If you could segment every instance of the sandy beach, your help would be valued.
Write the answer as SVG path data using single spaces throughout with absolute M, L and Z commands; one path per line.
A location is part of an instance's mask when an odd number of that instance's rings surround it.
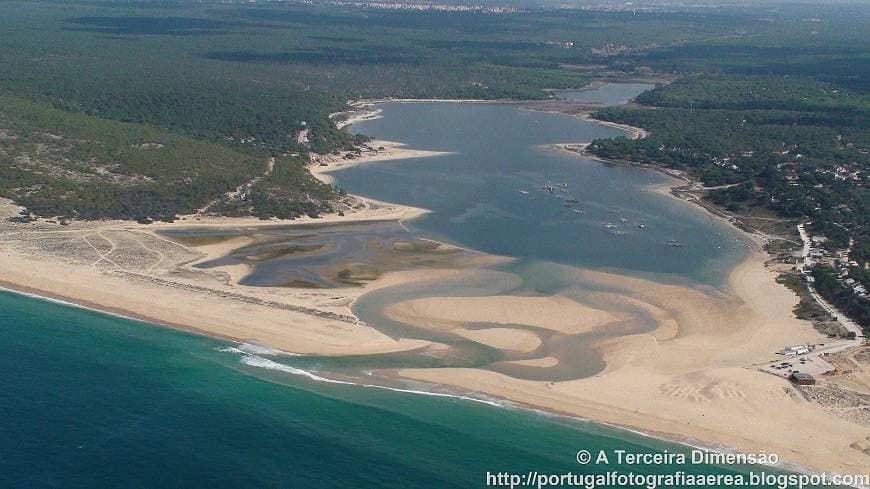
M 870 464 L 870 426 L 853 423 L 810 401 L 786 381 L 758 371 L 752 366 L 775 358 L 774 352 L 788 344 L 815 343 L 825 340 L 809 323 L 794 318 L 795 294 L 775 282 L 776 271 L 765 265 L 766 254 L 754 253 L 731 273 L 726 288 L 714 291 L 562 266 L 560 272 L 580 283 L 599 285 L 602 291 L 583 298 L 504 296 L 422 298 L 391 305 L 385 312 L 391 318 L 424 329 L 443 331 L 510 353 L 534 354 L 553 337 L 564 337 L 629 326 L 643 316 L 655 319 L 655 329 L 597 340 L 591 346 L 605 361 L 605 370 L 591 377 L 564 381 L 525 380 L 490 370 L 453 368 L 401 369 L 393 372 L 402 378 L 447 386 L 509 400 L 519 404 L 644 431 L 669 438 L 749 452 L 772 451 L 786 461 L 813 469 L 862 474 Z M 254 342 L 295 354 L 360 355 L 419 350 L 443 351 L 444 345 L 424 340 L 391 337 L 355 318 L 350 308 L 363 294 L 384 288 L 456 277 L 504 259 L 497 257 L 473 257 L 450 266 L 389 272 L 359 288 L 317 289 L 243 286 L 238 283 L 249 271 L 244 265 L 199 269 L 195 265 L 219 258 L 249 242 L 246 236 L 193 246 L 168 239 L 159 232 L 168 229 L 203 228 L 261 229 L 269 226 L 413 219 L 426 210 L 353 197 L 356 203 L 341 214 L 283 222 L 191 216 L 173 223 L 73 222 L 68 226 L 46 223 L 16 224 L 6 220 L 20 210 L 8 201 L 0 201 L 0 286 L 58 299 L 175 328 L 236 341 Z M 331 182 L 330 172 L 367 162 L 438 156 L 446 153 L 413 150 L 394 142 L 372 141 L 367 151 L 348 159 L 346 154 L 315 157 L 310 171 L 323 181 Z M 557 351 L 511 361 L 514 367 L 526 369 L 560 369 L 568 355 Z
M 763 450 L 806 468 L 852 473 L 865 472 L 869 456 L 863 451 L 870 429 L 844 420 L 810 402 L 786 382 L 751 368 L 756 362 L 775 357 L 773 352 L 782 347 L 783 337 L 793 342 L 817 342 L 821 336 L 806 322 L 795 319 L 790 312 L 795 300 L 792 293 L 774 282 L 775 273 L 764 266 L 765 256 L 758 252 L 731 273 L 728 292 L 713 296 L 693 289 L 596 272 L 579 272 L 585 280 L 623 288 L 624 298 L 614 297 L 613 301 L 630 300 L 654 313 L 660 326 L 653 332 L 604 341 L 594 346 L 608 362 L 605 371 L 593 377 L 563 382 L 530 381 L 480 369 L 407 369 L 400 372 L 402 377 L 476 391 L 546 410 L 599 421 L 706 446 L 730 447 L 755 454 Z M 500 310 L 500 298 L 487 305 L 485 299 L 477 298 L 475 316 Z M 552 356 L 530 361 L 532 365 L 553 366 Z M 545 316 L 552 308 L 536 310 Z
M 605 121 L 593 118 L 590 113 L 584 113 L 578 116 L 581 119 L 587 122 L 594 124 L 626 131 L 630 135 L 629 139 L 638 139 L 647 137 L 650 133 L 642 128 L 613 122 Z
M 631 304 L 657 318 L 656 331 L 607 340 L 593 345 L 606 361 L 606 371 L 589 378 L 559 382 L 529 381 L 481 369 L 405 369 L 397 373 L 404 378 L 450 386 L 535 407 L 680 439 L 750 451 L 766 450 L 805 467 L 857 474 L 867 466 L 868 455 L 855 447 L 865 447 L 870 428 L 845 421 L 805 399 L 786 382 L 753 369 L 752 365 L 771 359 L 783 343 L 817 342 L 822 337 L 806 322 L 792 317 L 795 295 L 774 281 L 775 273 L 764 266 L 765 255 L 757 252 L 731 273 L 728 290 L 716 293 L 604 273 L 574 270 L 578 281 L 616 287 L 624 292 L 595 296 L 596 303 Z M 349 306 L 364 293 L 388 286 L 453 277 L 462 270 L 435 270 L 391 273 L 364 288 L 316 290 L 240 286 L 237 282 L 246 270 L 196 269 L 191 265 L 223 255 L 245 243 L 244 238 L 191 248 L 162 238 L 157 229 L 197 226 L 265 226 L 253 220 L 203 219 L 194 223 L 181 221 L 156 227 L 127 223 L 74 223 L 68 227 L 3 224 L 0 286 L 59 299 L 176 328 L 232 340 L 254 342 L 297 354 L 352 355 L 439 348 L 430 341 L 393 339 L 354 319 Z M 540 346 L 541 337 L 509 324 L 520 324 L 566 334 L 590 331 L 627 318 L 565 297 L 491 297 L 428 298 L 395 305 L 389 312 L 394 318 L 426 328 L 446 329 L 479 343 L 514 352 L 531 352 Z M 399 218 L 414 214 L 402 208 L 360 212 L 343 220 Z M 548 355 L 513 362 L 524 368 L 558 368 L 559 359 Z M 463 325 L 482 322 L 500 323 L 504 326 L 470 330 Z M 6 202 L 7 214 L 16 210 Z
M 405 145 L 397 142 L 377 140 L 371 140 L 365 145 L 366 149 L 358 154 L 346 151 L 336 155 L 313 155 L 309 171 L 318 179 L 326 183 L 332 183 L 333 180 L 329 173 L 360 165 L 366 163 L 431 157 L 455 154 L 450 152 L 418 150 L 409 148 Z

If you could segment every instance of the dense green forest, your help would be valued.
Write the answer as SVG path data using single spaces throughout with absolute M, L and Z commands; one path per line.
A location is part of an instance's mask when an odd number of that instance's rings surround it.
M 255 175 L 264 173 L 267 165 L 265 156 L 243 151 L 228 145 L 198 140 L 140 124 L 111 121 L 80 113 L 70 113 L 18 98 L 0 96 L 0 169 L 0 194 L 11 198 L 35 215 L 85 219 L 107 218 L 140 220 L 153 219 L 171 220 L 178 214 L 191 214 L 205 203 L 221 197 Z M 300 200 L 297 212 L 284 212 L 288 217 L 326 208 L 319 200 L 332 198 L 333 192 L 328 186 L 286 182 L 294 189 L 304 190 L 306 197 Z M 254 212 L 266 214 L 276 198 L 263 198 Z M 297 178 L 306 183 L 313 178 L 297 164 L 294 168 Z
M 589 149 L 601 157 L 641 162 L 684 170 L 710 188 L 704 198 L 736 214 L 766 218 L 792 219 L 792 227 L 800 222 L 810 222 L 811 233 L 829 238 L 823 246 L 832 252 L 848 250 L 848 273 L 858 284 L 870 289 L 870 276 L 867 272 L 870 257 L 870 96 L 850 82 L 840 84 L 806 77 L 735 76 L 721 74 L 689 77 L 642 94 L 636 101 L 643 106 L 612 108 L 599 111 L 595 116 L 601 119 L 646 128 L 651 134 L 642 140 L 619 139 L 594 141 Z M 834 278 L 837 286 L 819 286 L 819 293 L 843 308 L 866 328 L 870 328 L 870 303 Z M 829 274 L 819 271 L 814 273 L 825 285 Z
M 867 301 L 857 297 L 853 294 L 851 289 L 840 281 L 836 270 L 829 266 L 820 265 L 813 268 L 812 275 L 815 280 L 815 286 L 818 292 L 866 330 L 870 322 L 870 308 L 867 307 Z
M 427 11 L 281 3 L 85 0 L 81 1 L 6 1 L 0 19 L 0 64 L 0 95 L 16 102 L 0 109 L 0 130 L 31 135 L 3 138 L 1 196 L 11 197 L 37 215 L 88 218 L 119 217 L 168 219 L 200 207 L 262 173 L 265 160 L 274 155 L 286 170 L 263 180 L 240 202 L 211 206 L 209 211 L 289 217 L 326 210 L 333 193 L 310 181 L 303 163 L 308 152 L 326 153 L 355 145 L 353 136 L 334 127 L 328 115 L 346 109 L 348 100 L 378 97 L 433 97 L 546 99 L 544 88 L 583 87 L 591 78 L 624 79 L 665 75 L 694 77 L 646 95 L 641 102 L 661 107 L 653 114 L 606 111 L 600 116 L 650 126 L 654 137 L 641 143 L 615 142 L 599 151 L 617 156 L 621 144 L 637 158 L 659 158 L 663 164 L 696 167 L 709 184 L 743 183 L 721 198 L 724 205 L 749 208 L 758 197 L 742 199 L 748 173 L 701 161 L 708 156 L 744 152 L 750 142 L 759 155 L 774 152 L 779 132 L 807 161 L 851 164 L 866 146 L 868 35 L 865 7 L 770 4 L 760 9 L 737 7 L 612 11 L 530 8 L 511 13 Z M 802 186 L 771 190 L 777 213 L 810 214 Z M 132 127 L 149 139 L 185 141 L 150 152 L 130 150 L 139 142 L 118 135 Z M 812 196 L 826 208 L 854 190 L 835 181 Z M 796 170 L 800 182 L 829 181 L 829 175 Z M 759 156 L 742 163 L 765 183 Z M 309 145 L 297 145 L 295 135 L 303 126 L 309 130 Z M 78 121 L 69 130 L 50 126 L 68 116 Z M 840 137 L 842 150 L 832 151 L 831 137 Z M 34 116 L 16 115 L 25 102 Z M 52 149 L 33 158 L 33 147 Z M 49 141 L 38 134 L 51 134 L 62 139 Z M 89 132 L 76 132 L 78 126 L 94 128 Z M 734 136 L 709 138 L 709 132 Z

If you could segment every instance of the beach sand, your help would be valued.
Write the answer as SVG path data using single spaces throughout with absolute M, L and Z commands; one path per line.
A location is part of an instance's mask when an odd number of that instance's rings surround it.
M 312 156 L 310 171 L 315 177 L 326 183 L 332 183 L 333 180 L 329 173 L 367 163 L 382 161 L 402 160 L 447 155 L 454 153 L 410 149 L 401 143 L 381 140 L 371 140 L 366 144 L 370 149 L 363 152 L 358 156 L 351 152 L 342 152 L 337 155 L 318 155 Z
M 603 340 L 592 345 L 605 359 L 606 369 L 593 377 L 561 382 L 530 381 L 480 369 L 404 369 L 398 375 L 410 380 L 430 382 L 503 398 L 520 404 L 714 446 L 733 447 L 745 452 L 768 451 L 806 467 L 856 474 L 867 468 L 868 455 L 850 446 L 861 446 L 870 434 L 868 427 L 846 421 L 807 401 L 785 381 L 753 369 L 752 365 L 776 358 L 773 353 L 787 344 L 819 342 L 822 338 L 808 323 L 792 317 L 795 295 L 774 281 L 775 272 L 764 266 L 765 255 L 757 252 L 732 272 L 725 292 L 700 291 L 683 285 L 668 285 L 607 273 L 575 270 L 577 280 L 623 291 L 590 295 L 596 307 L 563 297 L 483 297 L 429 298 L 399 303 L 387 311 L 404 322 L 450 330 L 463 337 L 507 351 L 531 352 L 541 345 L 539 335 L 510 325 L 518 324 L 569 335 L 602 327 L 625 318 L 601 308 L 601 304 L 638 307 L 657 320 L 655 331 Z M 326 355 L 359 355 L 425 349 L 437 352 L 441 345 L 414 339 L 392 339 L 368 325 L 355 322 L 349 307 L 364 293 L 384 287 L 455 278 L 462 270 L 418 270 L 390 273 L 363 288 L 313 290 L 240 286 L 237 282 L 246 270 L 194 269 L 191 265 L 220 256 L 248 242 L 242 237 L 193 248 L 174 243 L 155 233 L 158 228 L 129 223 L 73 224 L 68 227 L 5 224 L 0 237 L 0 285 L 169 326 L 232 340 L 261 343 L 287 352 Z M 559 368 L 559 359 L 549 355 L 511 362 L 518 366 L 540 369 Z M 494 327 L 468 329 L 465 324 L 494 323 Z M 232 220 L 232 226 L 254 226 L 257 222 Z M 185 227 L 191 223 L 163 224 L 162 228 Z
M 823 338 L 807 322 L 793 318 L 794 294 L 774 282 L 775 273 L 764 266 L 765 254 L 755 253 L 731 273 L 727 292 L 719 294 L 599 272 L 577 271 L 586 281 L 620 288 L 628 298 L 656 313 L 660 327 L 653 332 L 603 340 L 594 346 L 605 358 L 607 368 L 596 376 L 563 382 L 546 382 L 515 379 L 499 373 L 476 369 L 405 369 L 398 374 L 404 378 L 453 386 L 556 412 L 599 421 L 706 446 L 730 447 L 755 454 L 765 450 L 799 466 L 849 473 L 865 473 L 870 457 L 857 448 L 870 434 L 870 428 L 844 420 L 808 401 L 785 381 L 751 368 L 753 364 L 776 357 L 773 353 L 783 347 L 784 343 L 817 342 Z M 496 301 L 487 305 L 479 300 L 475 317 L 503 306 Z M 545 365 L 552 362 L 546 357 L 538 360 Z M 549 311 L 541 308 L 538 313 L 544 315 Z
M 592 331 L 625 318 L 618 314 L 584 305 L 564 297 L 488 296 L 490 297 L 433 297 L 402 302 L 389 306 L 384 313 L 393 320 L 418 323 L 417 318 L 425 318 L 425 327 L 429 329 L 450 330 L 464 323 L 495 323 L 503 325 L 522 324 L 561 333 L 572 334 Z M 515 334 L 526 333 L 519 330 L 512 330 Z M 505 331 L 503 335 L 511 335 L 511 331 Z

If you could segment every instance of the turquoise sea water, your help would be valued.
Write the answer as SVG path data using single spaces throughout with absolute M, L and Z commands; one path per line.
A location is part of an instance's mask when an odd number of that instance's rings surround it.
M 315 382 L 240 364 L 236 355 L 222 351 L 231 344 L 0 291 L 0 471 L 0 487 L 11 489 L 56 488 L 229 488 L 456 488 L 485 487 L 487 471 L 603 473 L 604 467 L 581 466 L 574 461 L 578 450 L 624 450 L 651 453 L 684 450 L 678 446 L 588 423 L 458 399 L 424 396 L 362 387 Z M 610 470 L 629 469 L 639 473 L 664 473 L 680 469 L 695 473 L 736 473 L 731 469 L 703 466 L 626 467 L 614 463 L 605 467 Z

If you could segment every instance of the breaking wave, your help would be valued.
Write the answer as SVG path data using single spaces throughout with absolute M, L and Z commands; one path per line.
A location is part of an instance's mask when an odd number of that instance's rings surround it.
M 242 348 L 231 347 L 220 350 L 225 352 L 239 354 L 241 363 L 254 367 L 283 372 L 293 375 L 305 377 L 313 381 L 385 390 L 403 393 L 436 397 L 457 399 L 479 403 L 501 408 L 507 408 L 513 406 L 509 403 L 496 401 L 488 399 L 455 394 L 413 389 L 390 387 L 376 384 L 360 383 L 323 377 L 314 372 L 294 367 L 249 353 Z
M 223 352 L 233 353 L 243 355 L 267 355 L 271 356 L 275 355 L 288 356 L 301 356 L 297 354 L 286 352 L 263 345 L 255 343 L 241 343 L 236 346 L 219 349 Z

